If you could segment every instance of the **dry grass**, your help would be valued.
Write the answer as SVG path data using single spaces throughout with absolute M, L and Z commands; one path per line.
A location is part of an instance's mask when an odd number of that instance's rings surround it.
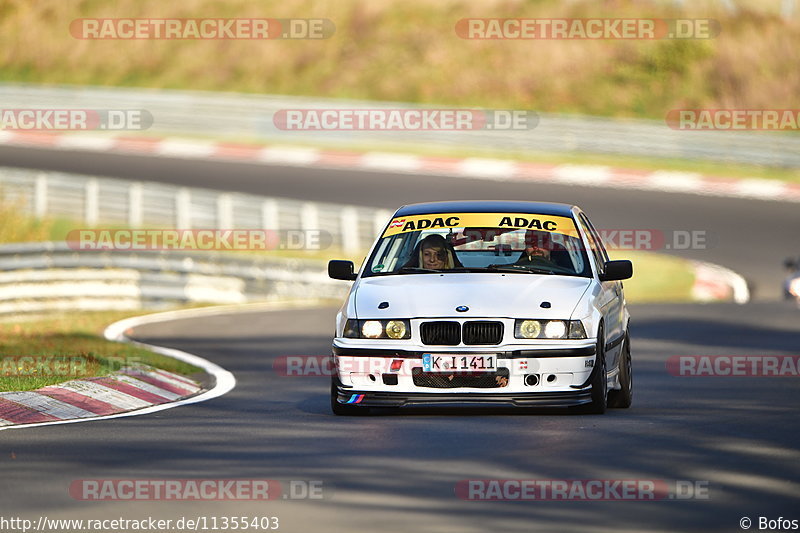
M 132 364 L 144 364 L 186 375 L 196 374 L 202 370 L 187 363 L 128 344 L 107 341 L 100 335 L 104 327 L 117 320 L 140 314 L 141 312 L 78 312 L 67 315 L 23 321 L 17 320 L 0 322 L 0 392 L 31 390 L 81 377 L 103 376 Z M 68 371 L 62 365 L 66 360 Z M 25 362 L 32 359 L 37 363 Z
M 61 232 L 61 221 L 51 220 L 53 219 L 37 220 L 27 215 L 17 206 L 12 202 L 4 198 L 0 190 L 0 243 L 13 243 L 39 241 L 51 240 L 54 235 Z
M 260 1 L 252 0 L 162 2 L 155 0 L 119 0 L 112 3 L 98 0 L 0 0 L 1 79 L 18 81 L 158 87 L 361 98 L 625 116 L 664 117 L 667 110 L 680 107 L 792 108 L 800 89 L 800 20 L 781 21 L 776 0 L 738 2 L 744 6 L 736 17 L 720 10 L 721 2 L 689 1 L 682 12 L 671 2 L 577 1 L 511 1 L 474 2 L 450 0 L 436 2 L 355 0 L 322 3 L 305 0 Z M 455 36 L 454 22 L 466 17 L 665 17 L 710 17 L 719 20 L 723 28 L 719 38 L 707 40 L 620 41 L 466 41 Z M 261 41 L 96 41 L 72 39 L 68 29 L 71 20 L 81 17 L 269 17 L 330 18 L 336 25 L 336 34 L 328 40 Z
M 689 261 L 681 258 L 658 253 L 641 251 L 619 250 L 610 253 L 612 259 L 627 259 L 632 261 L 634 265 L 634 277 L 624 282 L 625 295 L 627 302 L 636 304 L 649 303 L 682 302 L 691 301 L 692 289 L 695 277 L 692 265 Z

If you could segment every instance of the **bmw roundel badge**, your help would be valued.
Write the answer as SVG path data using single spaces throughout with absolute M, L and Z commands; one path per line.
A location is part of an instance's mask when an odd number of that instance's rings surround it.
M 469 307 L 465 306 L 462 305 L 455 308 L 456 311 L 459 312 L 465 312 L 469 310 Z

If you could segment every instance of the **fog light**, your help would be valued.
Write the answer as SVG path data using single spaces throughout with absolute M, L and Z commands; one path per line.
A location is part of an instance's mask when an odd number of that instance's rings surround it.
M 519 329 L 520 334 L 525 338 L 533 339 L 538 337 L 541 332 L 541 322 L 534 320 L 525 320 L 521 322 Z
M 385 330 L 388 337 L 392 339 L 401 339 L 405 337 L 407 329 L 405 323 L 399 320 L 392 320 L 387 323 Z
M 535 374 L 530 374 L 525 376 L 525 384 L 529 386 L 535 386 L 539 384 L 539 376 Z

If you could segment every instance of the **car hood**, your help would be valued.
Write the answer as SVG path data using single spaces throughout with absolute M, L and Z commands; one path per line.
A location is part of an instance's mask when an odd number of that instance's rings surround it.
M 568 319 L 591 282 L 590 278 L 529 274 L 506 274 L 461 273 L 457 274 L 412 274 L 362 278 L 355 293 L 355 305 L 358 318 L 475 317 L 508 317 L 554 319 Z M 456 312 L 458 306 L 468 306 L 468 311 Z M 390 307 L 383 309 L 377 308 L 383 302 L 388 302 Z M 542 302 L 550 302 L 550 308 L 541 307 Z

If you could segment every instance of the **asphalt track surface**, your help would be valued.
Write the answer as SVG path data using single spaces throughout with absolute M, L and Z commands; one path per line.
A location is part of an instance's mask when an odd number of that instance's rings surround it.
M 797 205 L 681 195 L 446 178 L 292 168 L 1 148 L 0 164 L 49 168 L 283 196 L 388 207 L 420 200 L 481 198 L 567 201 L 583 206 L 599 227 L 706 230 L 713 245 L 704 250 L 681 251 L 683 255 L 725 264 L 754 281 L 758 294 L 770 300 L 744 305 L 631 305 L 635 388 L 634 407 L 597 416 L 553 412 L 418 410 L 360 418 L 333 417 L 329 412 L 326 377 L 284 377 L 272 368 L 276 356 L 329 354 L 334 308 L 222 315 L 143 326 L 135 331 L 135 338 L 192 352 L 218 363 L 235 374 L 239 385 L 222 398 L 141 417 L 1 432 L 0 438 L 3 478 L 0 488 L 3 516 L 63 518 L 279 516 L 282 531 L 740 531 L 739 520 L 747 515 L 757 529 L 759 517 L 800 519 L 800 393 L 799 378 L 674 377 L 666 371 L 665 362 L 673 355 L 740 355 L 797 354 L 800 347 L 800 311 L 778 300 L 782 257 L 798 253 Z M 323 482 L 325 500 L 265 502 L 85 502 L 69 497 L 69 484 L 78 479 L 185 479 L 189 478 L 315 480 Z M 635 479 L 708 484 L 708 499 L 644 501 L 476 502 L 459 500 L 454 493 L 457 482 L 469 479 Z
M 658 251 L 699 260 L 715 262 L 736 270 L 751 282 L 754 299 L 779 300 L 785 257 L 800 255 L 800 207 L 795 203 L 711 197 L 677 193 L 584 187 L 528 182 L 501 182 L 453 177 L 262 165 L 254 163 L 163 158 L 153 156 L 61 151 L 49 149 L 0 146 L 0 165 L 82 173 L 293 198 L 380 207 L 393 210 L 405 204 L 426 201 L 477 199 L 552 201 L 580 205 L 598 229 L 658 230 L 672 247 Z M 706 242 L 701 248 L 676 250 L 675 232 L 702 232 Z
M 152 324 L 135 330 L 137 339 L 187 350 L 222 364 L 237 376 L 238 386 L 222 398 L 141 417 L 2 432 L 3 481 L 0 495 L 5 515 L 58 518 L 178 518 L 182 516 L 279 516 L 282 531 L 444 531 L 738 531 L 741 517 L 800 518 L 800 429 L 797 419 L 800 397 L 799 378 L 672 377 L 664 368 L 669 355 L 796 353 L 800 338 L 796 314 L 785 304 L 759 303 L 748 305 L 653 305 L 633 307 L 635 402 L 630 410 L 612 410 L 602 416 L 564 414 L 557 412 L 419 410 L 359 418 L 335 417 L 329 413 L 327 377 L 287 377 L 273 370 L 274 359 L 283 355 L 327 355 L 334 308 L 236 314 Z M 266 502 L 89 502 L 73 500 L 67 490 L 75 479 L 139 479 L 230 478 L 322 481 L 324 500 Z M 467 479 L 631 479 L 699 482 L 708 486 L 708 499 L 643 501 L 467 502 L 454 496 L 457 482 Z

